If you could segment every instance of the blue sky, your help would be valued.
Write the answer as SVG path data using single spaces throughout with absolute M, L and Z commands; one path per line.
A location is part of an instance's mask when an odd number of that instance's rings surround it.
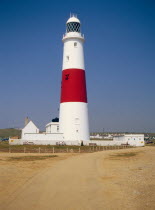
M 89 109 L 90 131 L 97 131 L 117 131 L 144 132 L 155 132 L 155 24 L 155 1 L 151 0 L 109 0 L 75 1 L 21 0 L 0 0 L 0 71 L 1 75 L 0 80 L 0 128 L 17 127 L 23 127 L 24 123 L 24 119 L 27 115 L 34 121 L 39 128 L 44 129 L 45 124 L 58 115 L 62 61 L 62 52 L 63 46 L 61 41 L 63 33 L 65 32 L 65 24 L 69 16 L 70 12 L 77 14 L 82 23 L 82 31 L 85 35 L 85 60 Z

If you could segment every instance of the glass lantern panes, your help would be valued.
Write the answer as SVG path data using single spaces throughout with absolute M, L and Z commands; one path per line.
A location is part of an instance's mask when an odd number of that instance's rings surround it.
M 76 22 L 71 22 L 67 23 L 67 32 L 80 32 L 80 23 Z

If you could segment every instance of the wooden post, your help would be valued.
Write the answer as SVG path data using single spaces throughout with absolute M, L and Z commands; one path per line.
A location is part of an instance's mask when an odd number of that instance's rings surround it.
M 40 146 L 39 148 L 39 154 L 40 152 Z
M 68 147 L 67 149 L 67 154 L 68 152 Z
M 53 154 L 55 151 L 54 150 L 54 146 L 53 149 Z
M 26 152 L 26 148 L 24 146 L 24 154 Z
M 80 146 L 79 148 L 79 154 L 80 152 Z

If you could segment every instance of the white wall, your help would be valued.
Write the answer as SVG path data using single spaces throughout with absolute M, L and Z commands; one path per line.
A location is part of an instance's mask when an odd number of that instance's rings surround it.
M 48 140 L 47 138 L 43 140 L 43 138 L 41 141 L 40 137 L 41 137 L 39 133 L 38 140 L 36 137 L 35 140 L 32 138 L 26 139 L 28 140 L 18 139 L 9 139 L 9 144 L 12 145 L 16 145 L 21 144 L 19 145 L 27 144 L 44 145 L 56 145 L 57 142 L 62 141 L 64 140 L 62 139 L 52 139 Z M 83 143 L 85 146 L 89 146 L 90 143 L 94 143 L 98 146 L 119 146 L 125 144 L 125 142 L 123 141 L 106 141 L 98 140 L 100 141 L 94 140 L 90 140 L 92 141 L 83 141 Z M 67 144 L 65 145 L 73 145 L 80 146 L 81 144 L 81 142 L 79 141 L 63 141 Z M 130 144 L 128 145 L 135 146 L 143 146 L 141 145 L 136 145 Z M 50 135 L 45 136 L 47 137 L 47 136 L 49 137 Z
M 31 143 L 39 145 L 48 145 L 48 144 L 52 145 L 56 145 L 56 142 L 63 141 L 65 141 L 66 145 L 76 145 L 80 146 L 81 145 L 81 141 L 80 140 L 74 141 L 71 140 L 69 141 L 64 140 L 63 134 L 61 133 L 54 133 L 38 134 L 33 133 L 35 134 L 30 133 L 32 134 L 25 134 L 25 138 L 23 139 L 9 139 L 9 144 L 11 145 L 24 144 Z M 144 136 L 143 134 L 139 135 L 138 134 L 136 135 L 128 135 L 116 137 L 113 138 L 115 139 L 111 141 L 93 140 L 89 140 L 83 141 L 84 146 L 85 145 L 89 145 L 90 143 L 94 143 L 99 146 L 110 146 L 127 144 L 133 146 L 144 146 Z
M 120 145 L 124 144 L 124 140 L 123 142 L 121 141 L 108 141 L 96 140 L 92 140 L 90 141 L 83 141 L 84 145 L 90 146 L 88 145 L 91 143 L 93 143 L 97 145 L 98 146 L 111 146 Z
M 23 145 L 22 140 L 23 139 L 10 139 L 9 137 L 9 144 L 12 145 Z
M 12 145 L 22 145 L 27 144 L 42 145 L 56 145 L 57 142 L 59 142 L 59 140 L 31 140 L 15 139 L 9 139 L 9 144 Z M 79 146 L 82 144 L 78 141 L 65 141 L 66 145 L 74 145 Z
M 22 140 L 29 140 L 27 141 L 38 140 L 44 141 L 47 140 L 53 140 L 60 141 L 64 140 L 63 135 L 62 133 L 46 133 L 34 134 L 36 133 L 32 134 L 27 133 L 24 135 L 24 139 Z

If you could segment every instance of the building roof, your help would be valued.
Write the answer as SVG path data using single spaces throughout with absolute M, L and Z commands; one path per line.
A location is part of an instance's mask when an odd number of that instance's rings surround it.
M 32 125 L 36 127 L 38 130 L 38 128 L 34 123 L 32 120 L 30 120 L 27 125 L 25 125 L 23 129 L 27 127 Z

